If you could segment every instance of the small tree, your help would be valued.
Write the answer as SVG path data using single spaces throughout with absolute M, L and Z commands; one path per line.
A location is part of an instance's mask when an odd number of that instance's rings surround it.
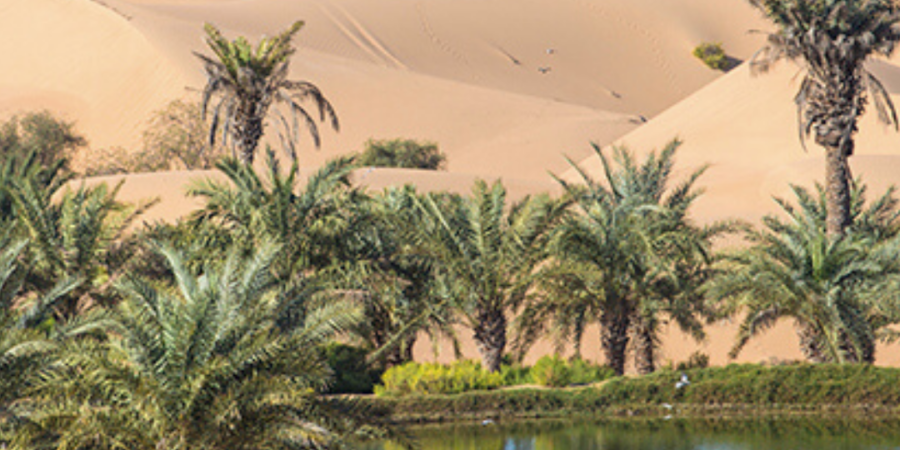
M 208 124 L 204 121 L 199 104 L 175 99 L 164 108 L 155 112 L 143 134 L 143 149 L 138 152 L 132 152 L 122 148 L 113 148 L 98 152 L 91 159 L 91 166 L 85 169 L 85 173 L 90 176 L 120 173 L 153 172 L 171 170 L 201 170 L 212 169 L 217 161 L 227 154 L 222 145 L 210 145 L 208 138 L 210 130 Z

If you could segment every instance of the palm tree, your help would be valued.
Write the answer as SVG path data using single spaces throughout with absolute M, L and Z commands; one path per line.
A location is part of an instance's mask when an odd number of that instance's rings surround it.
M 214 103 L 210 131 L 210 144 L 214 146 L 217 133 L 221 132 L 223 142 L 231 142 L 232 149 L 244 164 L 252 165 L 259 142 L 264 133 L 264 125 L 271 105 L 285 105 L 290 111 L 290 122 L 285 114 L 276 108 L 275 115 L 283 129 L 280 134 L 284 149 L 295 159 L 296 153 L 294 145 L 298 132 L 300 119 L 304 122 L 314 141 L 316 147 L 320 147 L 320 138 L 316 122 L 302 105 L 303 101 L 310 100 L 316 105 L 320 121 L 328 119 L 335 130 L 339 130 L 339 124 L 333 108 L 316 86 L 306 81 L 288 80 L 290 58 L 295 51 L 290 42 L 303 25 L 300 20 L 285 31 L 272 38 L 263 38 L 255 48 L 243 36 L 229 42 L 217 28 L 210 24 L 205 24 L 206 42 L 216 58 L 194 53 L 203 61 L 207 76 L 207 83 L 204 89 L 201 102 L 204 119 L 211 104 Z
M 263 243 L 247 258 L 234 251 L 220 267 L 210 267 L 198 278 L 185 269 L 181 255 L 171 247 L 161 247 L 176 280 L 173 286 L 162 286 L 135 276 L 123 280 L 116 285 L 124 300 L 116 306 L 116 323 L 107 340 L 77 340 L 62 350 L 58 369 L 47 373 L 33 390 L 32 414 L 13 442 L 23 447 L 47 442 L 62 448 L 205 449 L 285 449 L 340 448 L 349 437 L 380 431 L 353 400 L 321 397 L 318 393 L 326 387 L 331 373 L 317 348 L 327 339 L 347 329 L 359 319 L 358 310 L 346 301 L 322 300 L 307 296 L 295 297 L 272 276 L 271 267 L 279 249 L 274 243 Z M 284 313 L 294 316 L 288 323 L 281 320 Z
M 899 270 L 897 259 L 900 243 L 897 239 L 899 211 L 892 190 L 865 208 L 865 188 L 852 190 L 851 221 L 844 236 L 832 240 L 827 233 L 827 209 L 830 205 L 824 188 L 817 186 L 817 196 L 800 187 L 792 186 L 797 202 L 796 207 L 783 200 L 777 200 L 787 217 L 765 216 L 763 231 L 749 231 L 747 236 L 752 246 L 726 257 L 721 273 L 705 287 L 712 300 L 722 302 L 724 315 L 745 314 L 731 356 L 735 357 L 750 339 L 766 331 L 782 318 L 794 318 L 802 352 L 808 360 L 815 362 L 874 362 L 875 341 L 887 332 L 886 327 L 900 319 L 895 293 L 888 283 L 895 281 Z
M 560 226 L 553 241 L 554 253 L 560 265 L 551 268 L 547 278 L 550 292 L 561 296 L 545 306 L 544 299 L 526 309 L 521 327 L 526 344 L 549 321 L 560 339 L 580 338 L 588 322 L 598 320 L 601 327 L 601 344 L 608 364 L 619 374 L 623 374 L 629 342 L 633 343 L 637 368 L 642 373 L 652 372 L 656 367 L 659 330 L 665 316 L 698 339 L 704 336 L 700 319 L 706 313 L 697 289 L 709 273 L 708 262 L 712 238 L 730 228 L 729 224 L 716 224 L 706 227 L 694 226 L 688 218 L 689 208 L 701 193 L 693 187 L 706 168 L 699 168 L 673 189 L 668 189 L 676 151 L 681 142 L 671 141 L 658 155 L 652 151 L 643 163 L 638 163 L 631 152 L 621 147 L 613 149 L 617 169 L 597 145 L 593 146 L 603 165 L 605 178 L 603 183 L 595 180 L 573 163 L 585 185 L 559 181 L 577 206 L 578 213 L 567 218 Z
M 119 202 L 115 200 L 122 183 L 110 190 L 105 183 L 92 187 L 81 186 L 75 190 L 66 190 L 58 201 L 53 201 L 52 194 L 40 177 L 28 177 L 16 181 L 7 191 L 13 202 L 15 214 L 21 231 L 29 240 L 25 256 L 29 262 L 29 271 L 25 289 L 37 292 L 45 291 L 68 279 L 79 279 L 83 281 L 78 288 L 58 298 L 58 304 L 53 307 L 56 320 L 70 320 L 83 308 L 93 303 L 104 303 L 110 300 L 109 292 L 113 282 L 129 264 L 133 241 L 125 236 L 125 232 L 144 211 L 156 202 L 146 201 L 133 205 Z
M 420 209 L 435 224 L 435 228 L 419 235 L 421 249 L 438 263 L 437 276 L 446 280 L 446 294 L 454 303 L 471 329 L 485 368 L 491 371 L 498 371 L 507 342 L 508 315 L 522 304 L 535 282 L 535 270 L 548 256 L 546 244 L 552 230 L 564 214 L 567 204 L 544 195 L 528 198 L 507 208 L 506 191 L 499 181 L 490 186 L 483 181 L 477 181 L 470 197 L 448 196 L 441 199 L 434 195 L 427 196 Z
M 354 168 L 352 157 L 342 157 L 331 160 L 308 178 L 303 189 L 298 189 L 299 166 L 294 162 L 287 174 L 282 174 L 274 154 L 270 151 L 267 158 L 268 167 L 267 180 L 262 179 L 252 168 L 233 159 L 225 159 L 217 163 L 217 168 L 227 176 L 228 184 L 205 179 L 195 183 L 188 188 L 188 195 L 206 199 L 206 205 L 194 214 L 193 221 L 198 224 L 217 224 L 221 239 L 233 244 L 256 245 L 265 240 L 275 240 L 284 246 L 275 268 L 284 277 L 309 269 L 318 269 L 328 266 L 340 253 L 353 222 L 357 190 L 350 187 L 350 176 Z
M 417 206 L 423 199 L 413 186 L 407 185 L 399 188 L 390 188 L 365 200 L 358 212 L 364 225 L 347 235 L 352 250 L 345 261 L 334 265 L 331 270 L 343 275 L 335 282 L 343 289 L 352 289 L 364 299 L 365 316 L 369 319 L 360 323 L 355 333 L 372 348 L 379 349 L 375 355 L 383 354 L 384 363 L 389 368 L 412 360 L 414 345 L 420 332 L 427 333 L 435 343 L 439 336 L 448 337 L 455 344 L 453 311 L 449 302 L 441 301 L 441 284 L 435 276 L 436 261 L 428 254 L 416 251 L 412 244 L 419 233 L 428 233 L 437 226 L 428 216 L 420 214 Z
M 28 391 L 36 380 L 37 376 L 53 363 L 59 345 L 69 339 L 93 334 L 104 325 L 104 315 L 95 311 L 63 324 L 55 323 L 49 310 L 59 299 L 78 287 L 81 280 L 67 279 L 43 293 L 23 292 L 28 269 L 20 261 L 28 244 L 26 240 L 11 241 L 6 237 L 0 235 L 0 446 L 6 446 L 19 423 L 27 418 L 28 409 L 18 407 L 28 396 Z
M 768 36 L 768 44 L 754 58 L 751 68 L 764 73 L 777 61 L 787 59 L 797 62 L 805 69 L 805 75 L 795 99 L 801 136 L 813 135 L 815 142 L 826 151 L 826 185 L 828 204 L 827 233 L 833 239 L 843 234 L 850 221 L 850 171 L 848 158 L 854 153 L 853 136 L 857 130 L 857 121 L 870 101 L 874 105 L 882 122 L 898 126 L 897 116 L 890 96 L 879 80 L 866 70 L 864 62 L 874 55 L 890 56 L 900 38 L 900 9 L 893 0 L 748 0 L 773 21 L 779 29 Z

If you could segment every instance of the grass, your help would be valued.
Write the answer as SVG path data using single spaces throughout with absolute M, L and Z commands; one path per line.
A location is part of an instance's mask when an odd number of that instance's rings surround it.
M 771 413 L 830 414 L 863 414 L 880 413 L 894 415 L 900 411 L 900 369 L 858 365 L 817 365 L 803 364 L 773 367 L 748 364 L 685 371 L 692 383 L 684 389 L 674 389 L 681 372 L 663 371 L 643 377 L 619 377 L 593 386 L 559 389 L 512 389 L 488 391 L 472 391 L 454 395 L 413 395 L 377 398 L 372 396 L 360 399 L 376 413 L 397 422 L 432 422 L 494 418 L 536 418 L 622 416 L 662 416 L 674 412 L 684 415 L 741 415 Z M 662 404 L 674 405 L 672 411 Z

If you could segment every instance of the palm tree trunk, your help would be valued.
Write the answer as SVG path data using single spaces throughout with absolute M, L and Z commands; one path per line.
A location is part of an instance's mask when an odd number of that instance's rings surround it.
M 815 363 L 822 363 L 827 362 L 824 353 L 823 355 L 821 337 L 820 333 L 809 325 L 798 324 L 798 328 L 797 331 L 800 342 L 800 348 L 801 352 L 808 361 Z
M 256 150 L 263 133 L 263 120 L 265 113 L 260 115 L 257 109 L 261 107 L 261 100 L 242 102 L 236 123 L 234 138 L 238 155 L 241 161 L 248 166 L 252 166 L 255 156 Z
M 501 361 L 507 341 L 506 332 L 507 324 L 507 320 L 502 309 L 482 309 L 478 313 L 476 326 L 474 328 L 474 339 L 478 350 L 482 357 L 482 362 L 484 367 L 491 372 L 496 372 L 500 370 Z
M 655 364 L 656 360 L 655 356 L 656 343 L 651 328 L 642 319 L 636 319 L 637 323 L 635 327 L 634 337 L 635 367 L 639 374 L 644 375 L 655 372 Z
M 626 355 L 626 351 L 629 340 L 630 314 L 623 308 L 610 308 L 604 310 L 601 316 L 601 345 L 604 352 L 607 364 L 613 369 L 616 375 L 620 375 L 624 374 Z
M 826 147 L 826 199 L 827 203 L 826 230 L 828 236 L 833 239 L 843 236 L 846 228 L 850 222 L 850 175 L 848 157 L 848 152 L 839 146 L 834 147 Z

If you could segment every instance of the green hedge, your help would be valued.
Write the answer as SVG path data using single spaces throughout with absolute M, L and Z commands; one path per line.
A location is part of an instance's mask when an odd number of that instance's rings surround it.
M 415 394 L 453 394 L 476 390 L 485 390 L 494 389 L 503 385 L 503 375 L 499 373 L 491 373 L 486 370 L 477 362 L 469 360 L 462 360 L 449 365 L 434 363 L 421 363 L 411 362 L 390 368 L 382 376 L 382 385 L 375 386 L 375 394 L 381 396 L 393 396 Z
M 468 392 L 456 395 L 409 395 L 401 397 L 362 399 L 380 413 L 398 421 L 422 421 L 455 420 L 494 417 L 524 418 L 535 417 L 566 417 L 577 415 L 636 414 L 662 415 L 672 412 L 661 405 L 669 403 L 682 413 L 769 411 L 884 411 L 896 413 L 900 404 L 900 369 L 858 365 L 814 365 L 806 364 L 770 367 L 749 364 L 685 371 L 692 383 L 683 389 L 674 388 L 682 372 L 664 371 L 641 377 L 616 377 L 596 387 L 557 389 L 515 389 L 494 391 Z
M 599 382 L 614 377 L 615 373 L 611 368 L 595 364 L 579 358 L 571 360 L 566 360 L 557 355 L 548 355 L 539 359 L 530 370 L 530 377 L 533 383 L 548 387 L 562 387 Z

